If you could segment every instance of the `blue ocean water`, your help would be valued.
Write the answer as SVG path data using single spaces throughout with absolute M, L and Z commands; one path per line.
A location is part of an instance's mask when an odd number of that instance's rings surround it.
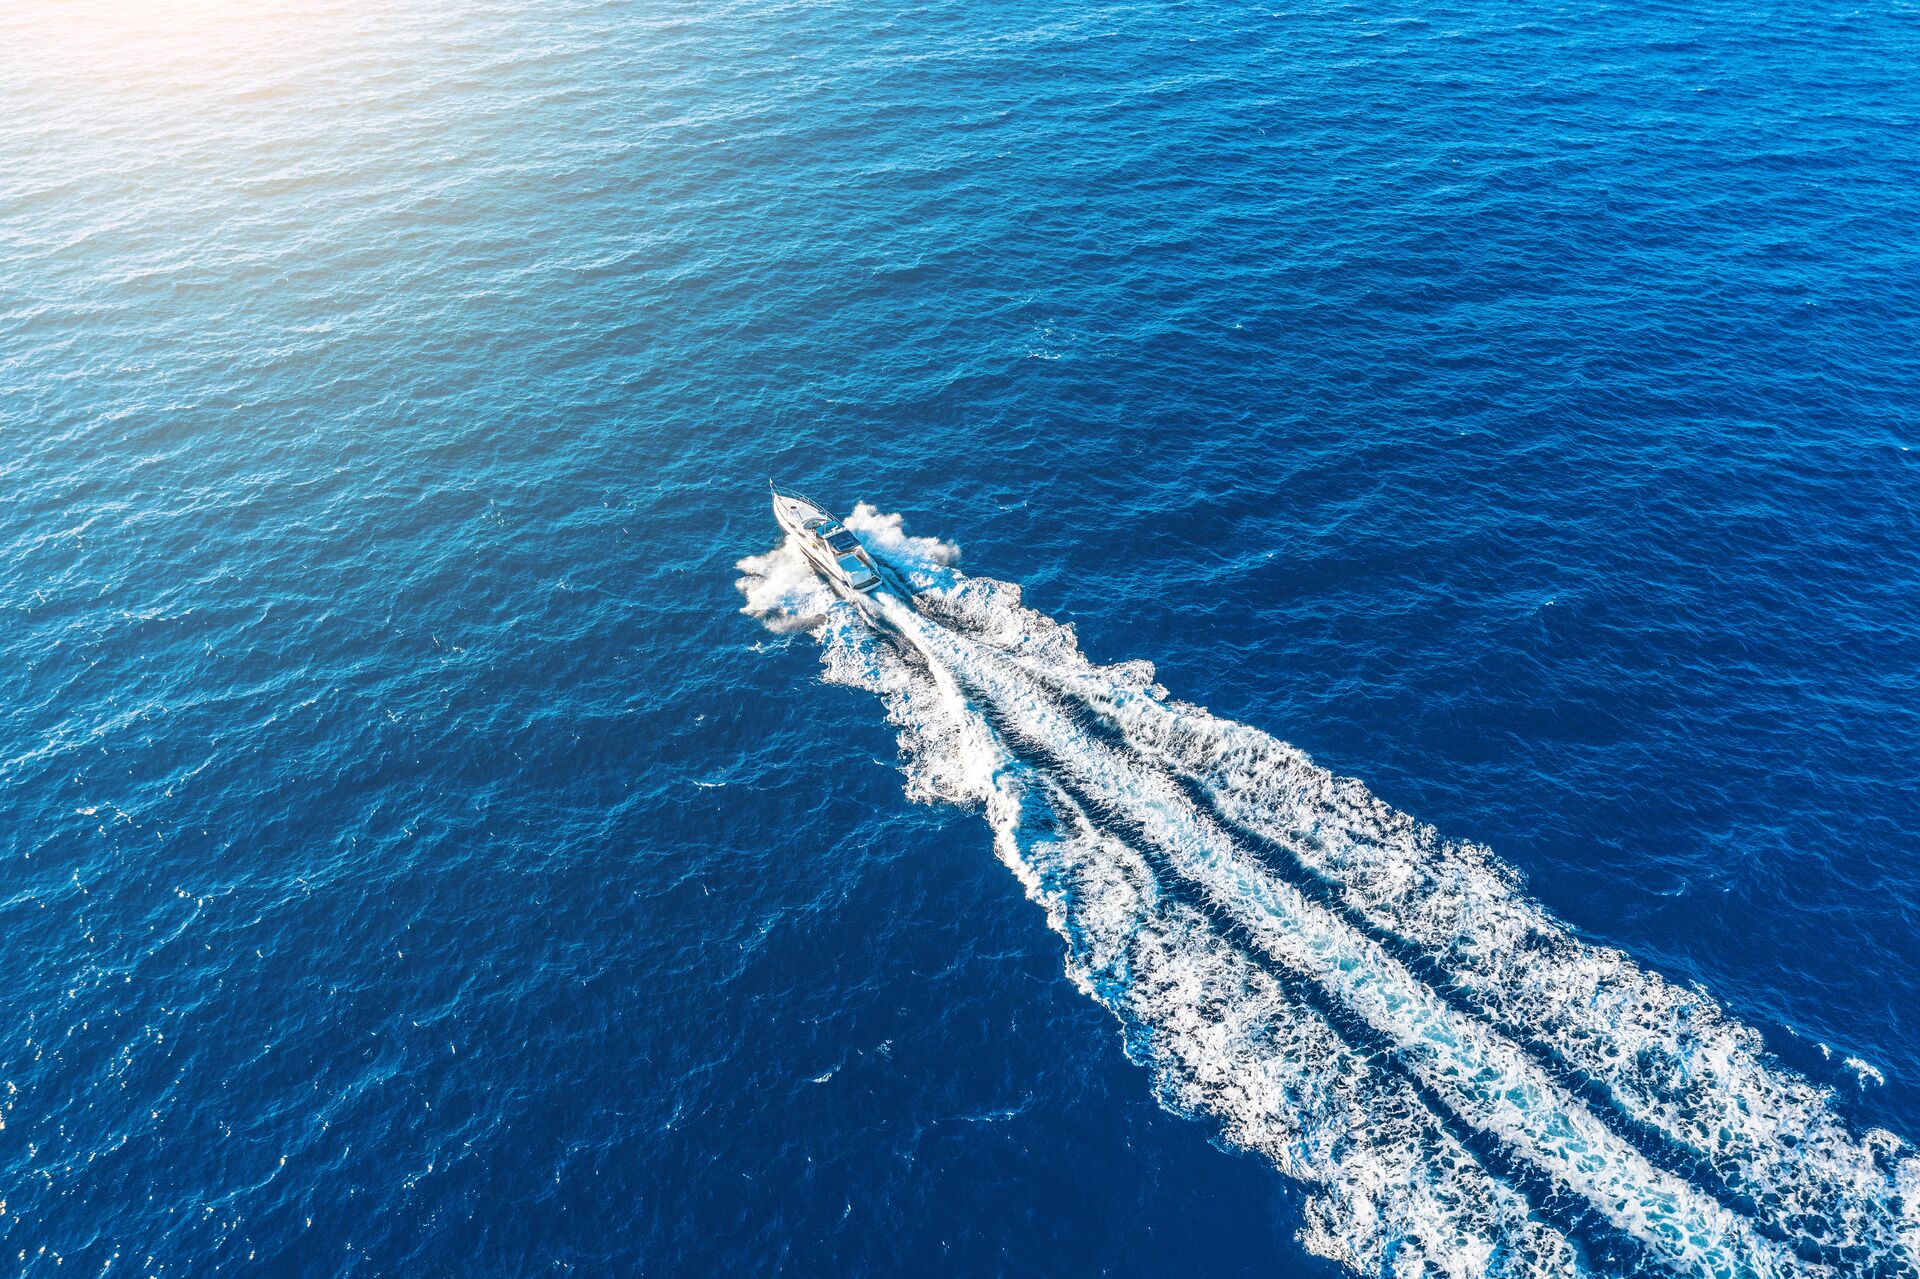
M 1886 1220 L 1774 1190 L 1815 1159 L 1814 1112 L 1849 1140 L 1920 1140 L 1920 872 L 1913 750 L 1920 739 L 1920 132 L 1920 10 L 1897 5 L 1273 6 L 1119 3 L 863 6 L 560 0 L 544 5 L 78 3 L 0 11 L 0 794 L 5 794 L 0 1253 L 17 1273 L 1343 1275 L 1315 1221 L 1393 1274 L 1505 1265 L 1401 1192 L 1455 1172 L 1608 1274 L 1687 1272 L 1567 1180 L 1531 1128 L 1478 1115 L 1366 1006 L 1276 957 L 1290 943 L 1158 824 L 1234 791 L 1155 734 L 1270 734 L 1448 839 L 1482 841 L 1588 957 L 1618 952 L 1584 1004 L 1425 945 L 1414 923 L 1318 880 L 1339 941 L 1392 957 L 1468 1029 L 1595 1115 L 1634 1187 L 1678 1185 L 1807 1274 L 1912 1274 L 1916 1182 Z M 851 510 L 879 549 L 895 526 L 957 546 L 970 581 L 1017 583 L 1066 688 L 932 621 L 918 648 L 823 603 L 755 607 L 736 584 L 778 573 L 768 474 Z M 1833 1090 L 1810 1111 L 1634 1116 L 1581 1050 L 1661 1069 L 1620 989 L 1652 972 L 1763 1036 L 1765 1077 Z M 946 714 L 1112 856 L 1076 861 L 929 793 Z M 1065 660 L 1051 618 L 1095 665 L 1139 658 L 1188 714 L 1170 728 L 1132 683 Z M 1221 1116 L 1269 1083 L 1268 1119 L 1320 1115 L 1276 1156 Z M 1686 1148 L 1699 1117 L 1765 1128 L 1763 1167 Z M 1164 878 L 1168 913 L 1089 915 L 1122 872 Z M 1316 1113 L 1317 1067 L 1348 1051 L 1377 1085 Z M 1266 1075 L 1233 1050 L 1155 1058 L 1245 1014 Z M 1242 811 L 1229 859 L 1310 857 Z M 1440 1134 L 1395 1166 L 1364 1135 L 1390 1119 Z M 1680 1019 L 1681 1077 L 1714 1079 L 1710 1036 Z M 971 710 L 926 712 L 913 693 L 950 668 Z M 1143 975 L 1220 961 L 1201 1000 Z M 1465 865 L 1412 841 L 1430 885 Z

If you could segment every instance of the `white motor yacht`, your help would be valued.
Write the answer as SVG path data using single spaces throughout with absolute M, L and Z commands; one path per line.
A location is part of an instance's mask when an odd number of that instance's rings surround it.
M 773 513 L 780 526 L 791 535 L 812 564 L 831 582 L 849 591 L 860 594 L 871 593 L 882 580 L 869 555 L 854 534 L 835 516 L 822 505 L 797 493 L 782 492 L 770 483 Z

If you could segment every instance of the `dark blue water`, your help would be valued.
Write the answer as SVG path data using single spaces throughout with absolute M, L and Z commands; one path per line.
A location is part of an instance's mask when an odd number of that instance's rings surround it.
M 1573 934 L 1712 999 L 1762 1036 L 1778 1070 L 1825 1088 L 1844 1131 L 1920 1137 L 1920 805 L 1920 429 L 1920 12 L 1908 5 L 1428 7 L 936 3 L 904 10 L 746 3 L 312 4 L 270 13 L 222 0 L 163 10 L 93 0 L 0 14 L 0 792 L 6 798 L 0 1251 L 19 1274 L 1343 1274 L 1296 1241 L 1315 1189 L 1222 1137 L 1218 1118 L 1157 1099 L 1140 1040 L 1063 974 L 1063 944 L 974 815 L 907 800 L 884 704 L 824 681 L 815 644 L 742 615 L 735 563 L 775 545 L 763 479 L 897 513 L 1077 632 L 1090 659 L 1148 658 L 1171 694 L 1290 742 L 1446 836 L 1482 841 Z M 1660 1266 L 1495 1136 L 1443 1115 L 1488 1174 L 1577 1236 L 1597 1273 Z M 1649 1159 L 1828 1273 L 1911 1274 L 1914 1253 L 1823 1252 L 1647 1128 L 1605 1119 Z

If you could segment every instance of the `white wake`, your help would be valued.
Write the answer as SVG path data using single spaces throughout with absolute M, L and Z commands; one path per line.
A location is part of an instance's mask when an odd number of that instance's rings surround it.
M 1578 943 L 1483 848 L 1448 844 L 1273 738 L 1167 699 L 1144 662 L 1098 668 L 1081 656 L 1070 629 L 1023 607 L 1017 587 L 959 573 L 951 546 L 906 536 L 898 519 L 860 507 L 847 522 L 920 593 L 914 604 L 884 594 L 862 609 L 833 596 L 790 547 L 741 562 L 748 611 L 776 628 L 802 628 L 819 638 L 828 678 L 879 693 L 900 733 L 912 797 L 983 805 L 999 852 L 1068 943 L 1069 973 L 1130 1027 L 1129 1048 L 1150 1065 L 1169 1104 L 1217 1119 L 1225 1136 L 1314 1187 L 1306 1243 L 1362 1273 L 1554 1274 L 1578 1271 L 1575 1248 L 1446 1131 L 1463 1123 L 1611 1225 L 1674 1273 L 1714 1276 L 1914 1272 L 1916 1161 L 1890 1134 L 1848 1132 L 1825 1093 L 1767 1060 L 1754 1033 L 1616 953 Z M 1391 1069 L 1349 1044 L 1309 1003 L 1288 995 L 1284 975 L 1391 1047 Z M 1630 1138 L 1636 1125 L 1696 1154 L 1728 1188 L 1696 1185 Z M 1338 908 L 1301 893 L 1262 856 L 1277 848 L 1332 888 Z M 1447 975 L 1444 996 L 1380 943 L 1406 942 Z M 1557 1068 L 1603 1090 L 1615 1115 L 1598 1116 L 1553 1075 Z M 1198 893 L 1193 905 L 1167 897 L 1166 875 Z

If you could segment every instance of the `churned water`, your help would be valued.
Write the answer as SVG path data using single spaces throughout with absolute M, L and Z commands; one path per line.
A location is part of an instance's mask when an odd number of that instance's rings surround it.
M 3 797 L 0 1257 L 18 1274 L 1703 1275 L 1913 1276 L 1920 1265 L 1920 822 L 1914 754 L 1920 731 L 1920 11 L 1909 5 L 1494 6 L 498 4 L 75 1 L 0 10 L 0 793 Z M 863 610 L 829 593 L 777 535 L 764 498 L 770 473 L 839 507 L 901 585 Z

